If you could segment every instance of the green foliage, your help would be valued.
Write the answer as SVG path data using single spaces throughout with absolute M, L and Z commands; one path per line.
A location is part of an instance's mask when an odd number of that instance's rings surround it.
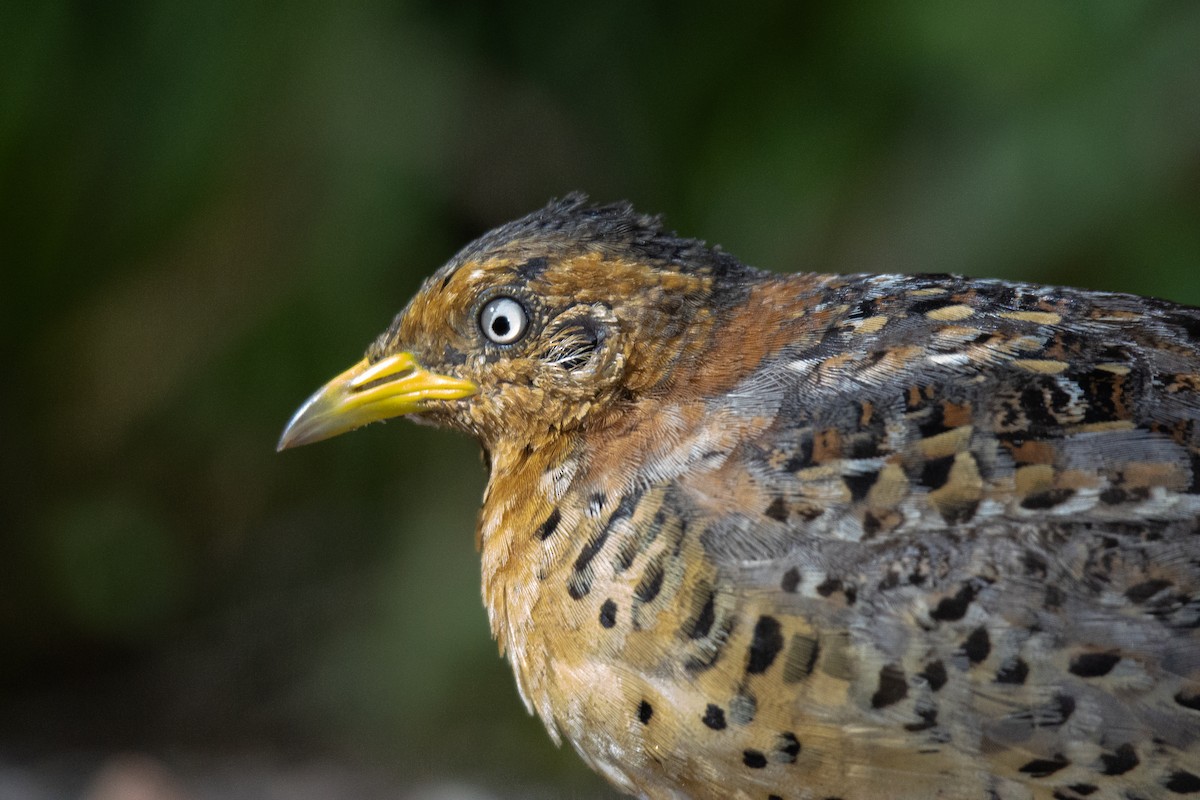
M 116 498 L 83 500 L 52 515 L 48 528 L 35 532 L 45 547 L 46 567 L 65 616 L 85 635 L 118 640 L 138 639 L 147 634 L 161 631 L 177 614 L 191 577 L 179 551 L 179 545 L 166 528 L 147 515 L 147 506 Z

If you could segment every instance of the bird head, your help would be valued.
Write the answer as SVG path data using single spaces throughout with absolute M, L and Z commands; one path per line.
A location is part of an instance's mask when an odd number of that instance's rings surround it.
M 321 388 L 293 416 L 279 441 L 279 450 L 321 440 L 373 422 L 403 415 L 474 434 L 489 449 L 504 442 L 528 445 L 589 425 L 602 425 L 626 404 L 669 389 L 674 379 L 696 367 L 715 316 L 738 302 L 753 271 L 718 249 L 664 232 L 658 218 L 636 214 L 627 204 L 590 206 L 582 195 L 573 195 L 488 233 L 468 246 L 431 276 L 383 334 L 368 347 L 365 358 Z

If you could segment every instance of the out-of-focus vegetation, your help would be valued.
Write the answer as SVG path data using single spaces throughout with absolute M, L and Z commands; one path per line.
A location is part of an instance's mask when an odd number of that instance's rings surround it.
M 472 529 L 483 477 L 471 442 L 399 423 L 277 456 L 274 439 L 297 402 L 358 355 L 429 272 L 481 231 L 575 188 L 661 212 L 678 231 L 719 242 L 750 263 L 779 270 L 960 272 L 1142 292 L 1200 304 L 1200 5 L 1179 1 L 804 4 L 642 3 L 272 3 L 252 1 L 65 3 L 0 4 L 0 331 L 4 345 L 0 431 L 0 796 L 121 797 L 121 781 L 158 780 L 182 797 L 423 797 L 444 779 L 502 796 L 608 796 L 571 753 L 557 750 L 521 706 L 506 665 L 496 657 L 479 599 Z

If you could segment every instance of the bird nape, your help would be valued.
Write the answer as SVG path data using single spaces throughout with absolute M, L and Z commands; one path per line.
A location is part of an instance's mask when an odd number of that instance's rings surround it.
M 1200 792 L 1200 309 L 1129 295 L 941 275 L 777 275 L 749 268 L 718 248 L 676 236 L 624 204 L 593 206 L 575 194 L 484 235 L 432 275 L 359 364 L 326 385 L 298 411 L 282 434 L 281 450 L 405 413 L 476 436 L 485 450 L 490 471 L 478 527 L 484 597 L 493 634 L 510 661 L 525 705 L 621 791 L 648 798 L 1159 798 Z

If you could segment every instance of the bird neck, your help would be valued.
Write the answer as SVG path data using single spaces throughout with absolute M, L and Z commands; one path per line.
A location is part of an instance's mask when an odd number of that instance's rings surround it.
M 630 394 L 643 399 L 669 397 L 678 402 L 691 398 L 717 398 L 755 370 L 763 360 L 789 346 L 814 342 L 831 324 L 829 311 L 817 313 L 826 285 L 834 276 L 806 273 L 785 276 L 756 271 L 735 287 L 709 286 L 703 304 L 679 318 L 687 324 L 662 326 L 654 336 L 640 336 L 628 355 L 628 371 L 623 384 Z M 651 327 L 643 322 L 641 328 Z

